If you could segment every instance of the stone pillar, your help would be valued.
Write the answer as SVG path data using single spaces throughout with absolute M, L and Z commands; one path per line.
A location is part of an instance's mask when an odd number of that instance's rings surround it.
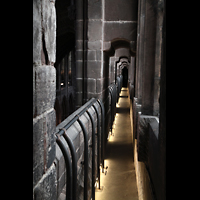
M 136 63 L 136 80 L 135 87 L 136 85 L 135 92 L 135 96 L 137 99 L 138 103 L 142 104 L 141 103 L 142 93 L 142 83 L 143 85 L 142 78 L 142 74 L 144 63 L 144 46 L 145 28 L 144 30 L 145 24 L 145 10 L 146 6 L 145 1 L 147 0 L 139 0 L 138 3 L 138 18 L 137 35 L 137 46 Z
M 77 82 L 76 89 L 76 98 L 77 102 L 76 103 L 78 108 L 83 105 L 86 101 L 87 85 L 86 86 L 87 66 L 87 33 L 87 22 L 88 24 L 87 17 L 88 13 L 87 12 L 87 0 L 77 0 L 76 5 L 76 53 L 75 51 L 76 57 L 76 84 Z
M 167 200 L 166 199 L 166 133 L 167 135 L 166 130 L 166 0 L 163 0 L 163 21 L 162 40 L 163 42 L 161 48 L 161 72 L 160 91 L 160 116 L 159 133 L 159 137 L 160 153 L 159 158 L 160 162 L 161 174 L 161 178 L 160 182 L 161 184 L 161 188 L 162 188 L 159 194 L 159 199 Z
M 56 200 L 56 169 L 54 164 L 55 154 L 55 139 L 54 134 L 56 126 L 56 117 L 54 108 L 54 104 L 56 95 L 56 71 L 54 67 L 56 48 L 56 22 L 55 1 L 35 0 L 33 3 L 33 200 L 40 200 L 45 199 L 52 200 Z
M 103 47 L 103 15 L 103 0 L 95 1 L 97 0 L 88 0 L 88 25 L 87 40 L 88 38 L 87 47 L 88 45 L 87 54 L 87 100 L 88 100 L 92 97 L 100 98 L 102 94 L 103 90 Z

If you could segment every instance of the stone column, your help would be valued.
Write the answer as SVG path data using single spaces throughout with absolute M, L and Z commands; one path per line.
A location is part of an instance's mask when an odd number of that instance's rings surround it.
M 54 67 L 56 50 L 56 22 L 55 1 L 35 0 L 33 3 L 33 200 L 43 200 L 41 199 L 56 200 L 56 169 L 54 164 L 55 154 L 55 139 L 54 134 L 56 126 L 56 117 L 54 108 L 54 104 L 56 95 L 56 71 Z
M 95 97 L 99 98 L 102 96 L 103 88 L 103 35 L 103 0 L 95 1 L 97 0 L 88 0 L 88 25 L 87 40 L 88 38 L 87 44 L 88 48 L 87 49 L 87 97 L 88 101 L 91 97 Z
M 145 20 L 144 47 L 144 64 L 142 67 L 142 78 L 141 76 L 142 82 L 142 102 L 141 100 L 142 106 L 142 114 L 147 115 L 153 115 L 153 111 L 154 89 L 154 81 L 155 61 L 155 48 L 156 28 L 156 14 L 154 10 L 154 5 L 147 0 L 146 2 L 145 15 Z
M 138 5 L 138 18 L 137 35 L 137 46 L 136 63 L 136 80 L 135 87 L 136 85 L 135 92 L 135 97 L 137 98 L 137 102 L 140 104 L 141 104 L 142 92 L 142 83 L 143 85 L 142 79 L 142 75 L 144 63 L 144 46 L 145 28 L 144 30 L 145 24 L 145 10 L 146 6 L 145 1 L 147 0 L 139 0 Z

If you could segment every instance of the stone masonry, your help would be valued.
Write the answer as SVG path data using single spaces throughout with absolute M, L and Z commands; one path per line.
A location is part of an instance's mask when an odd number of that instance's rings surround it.
M 55 139 L 54 135 L 56 126 L 56 117 L 54 107 L 56 92 L 56 72 L 54 67 L 56 48 L 56 24 L 55 1 L 35 0 L 33 2 L 33 200 L 45 199 L 51 200 L 56 199 L 56 169 L 54 164 L 56 147 L 55 144 Z

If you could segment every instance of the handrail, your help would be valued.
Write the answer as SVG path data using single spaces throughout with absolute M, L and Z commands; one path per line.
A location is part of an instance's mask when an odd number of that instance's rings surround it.
M 86 111 L 89 116 L 92 123 L 92 200 L 95 200 L 95 129 L 94 125 L 95 126 L 93 117 L 92 116 L 91 114 L 88 110 Z
M 97 101 L 99 104 L 101 108 L 101 163 L 103 168 L 102 172 L 103 171 L 104 174 L 104 166 L 105 168 L 104 163 L 104 154 L 105 156 L 104 152 L 105 153 L 104 149 L 105 150 L 104 146 L 105 146 L 104 131 L 104 125 L 105 113 L 104 106 L 101 100 L 99 98 Z
M 69 194 L 68 199 L 67 199 L 67 195 L 66 195 L 66 199 L 69 200 L 72 200 L 72 169 L 70 156 L 67 150 L 66 151 L 66 147 L 62 142 L 60 136 L 61 135 L 56 135 L 56 141 L 62 152 L 64 157 L 65 163 L 67 169 L 66 178 L 67 182 L 66 187 L 66 194 L 67 194 Z
M 92 181 L 92 199 L 95 200 L 95 127 L 94 120 L 91 114 L 88 110 L 91 107 L 93 107 L 96 113 L 97 117 L 97 149 L 98 147 L 97 154 L 97 165 L 98 163 L 97 169 L 99 168 L 97 175 L 98 175 L 99 185 L 99 189 L 100 187 L 100 170 L 99 166 L 102 161 L 104 167 L 104 139 L 103 135 L 104 131 L 104 107 L 100 100 L 98 99 L 93 98 L 88 102 L 90 102 L 87 106 L 72 118 L 63 128 L 59 129 L 55 135 L 56 135 L 56 141 L 62 152 L 64 157 L 67 170 L 66 177 L 67 182 L 66 185 L 66 199 L 69 200 L 76 200 L 76 195 L 77 173 L 77 161 L 75 149 L 73 144 L 71 140 L 67 135 L 66 132 L 71 126 L 72 125 L 77 121 L 83 131 L 84 139 L 84 160 L 85 158 L 84 165 L 84 200 L 87 200 L 87 186 L 88 176 L 87 178 L 88 172 L 88 139 L 87 132 L 85 128 L 85 127 L 80 119 L 80 116 L 85 113 L 87 113 L 91 121 L 92 125 Z M 97 102 L 100 106 L 101 110 L 101 124 L 102 130 L 101 134 L 102 136 L 100 137 L 100 121 L 99 114 L 96 107 L 93 105 Z M 63 143 L 61 139 L 61 136 L 63 136 L 69 147 L 71 152 L 72 160 L 72 165 L 71 162 L 70 156 L 67 149 Z M 101 161 L 100 160 L 100 155 L 99 157 L 100 149 L 99 151 L 100 145 L 100 138 L 101 140 L 102 147 L 101 151 L 102 153 L 101 157 Z
M 97 167 L 98 165 L 97 170 L 97 174 L 99 185 L 99 190 L 100 188 L 100 166 L 99 168 L 100 164 L 100 154 L 99 156 L 100 152 L 100 119 L 98 111 L 94 104 L 92 105 L 95 110 L 97 117 Z
M 88 197 L 87 187 L 88 189 L 88 183 L 87 185 L 88 179 L 88 137 L 86 129 L 82 121 L 78 118 L 78 120 L 77 120 L 81 127 L 83 131 L 84 139 L 84 164 L 83 162 L 84 166 L 84 200 L 88 200 L 87 195 Z

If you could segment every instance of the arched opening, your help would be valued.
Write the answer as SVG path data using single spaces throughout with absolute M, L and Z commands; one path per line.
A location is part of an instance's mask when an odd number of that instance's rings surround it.
M 123 81 L 122 87 L 127 87 L 128 81 L 128 71 L 127 67 L 125 67 L 122 69 Z

